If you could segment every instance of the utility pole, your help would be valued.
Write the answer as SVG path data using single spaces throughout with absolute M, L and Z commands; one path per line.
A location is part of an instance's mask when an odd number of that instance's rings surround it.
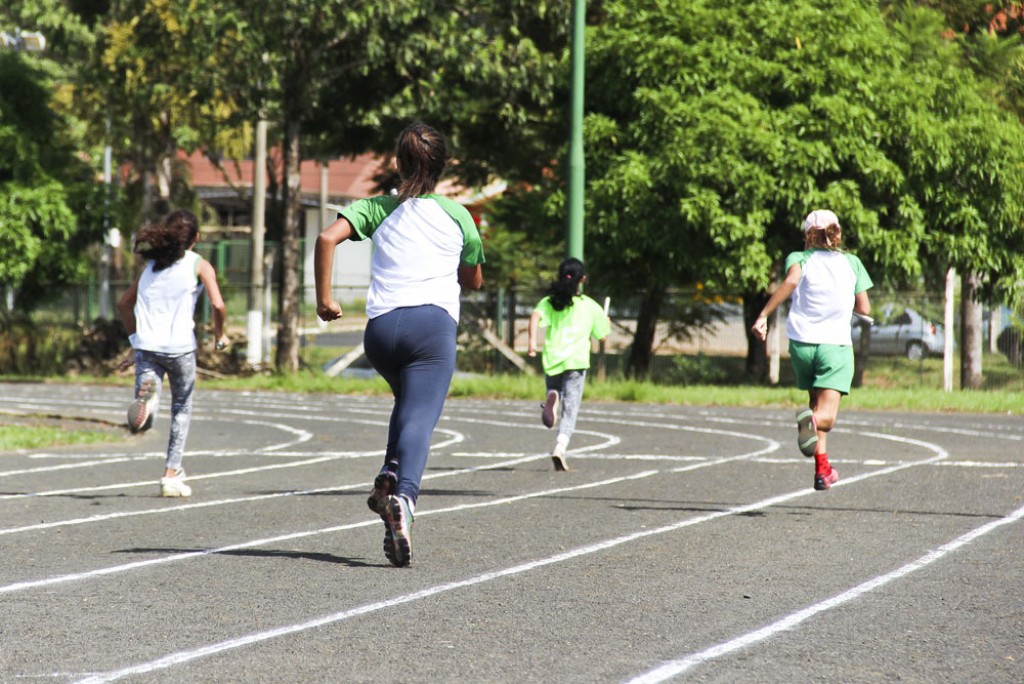
M 585 163 L 583 136 L 585 42 L 585 22 L 586 0 L 572 0 L 572 11 L 571 71 L 572 75 L 571 96 L 568 203 L 566 245 L 566 256 L 583 260 L 584 250 L 584 209 Z
M 253 368 L 259 368 L 263 361 L 263 334 L 264 246 L 266 190 L 266 151 L 267 121 L 262 117 L 257 121 L 255 136 L 255 156 L 253 172 L 253 190 L 250 253 L 250 281 L 246 332 L 247 340 L 246 363 Z

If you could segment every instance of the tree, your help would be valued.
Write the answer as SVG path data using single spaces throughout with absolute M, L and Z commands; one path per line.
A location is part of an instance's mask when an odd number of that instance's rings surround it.
M 934 42 L 913 45 L 887 24 L 873 2 L 775 2 L 751 4 L 725 0 L 705 0 L 684 6 L 661 0 L 626 0 L 605 3 L 603 21 L 588 32 L 586 143 L 588 254 L 595 273 L 614 273 L 610 287 L 642 293 L 636 334 L 628 363 L 633 374 L 646 375 L 653 336 L 668 287 L 696 282 L 743 293 L 745 300 L 761 296 L 774 260 L 801 245 L 800 220 L 812 208 L 828 205 L 844 217 L 847 244 L 861 255 L 880 282 L 897 283 L 928 276 L 937 260 L 947 267 L 950 242 L 992 247 L 986 274 L 1017 263 L 1011 244 L 1021 233 L 1013 218 L 1020 198 L 1013 150 L 992 149 L 1020 132 L 940 54 L 944 48 Z M 995 242 L 966 217 L 977 216 L 1012 239 Z M 543 189 L 560 195 L 561 168 L 555 166 L 556 180 Z M 947 116 L 962 106 L 972 113 L 966 120 Z
M 229 5 L 207 1 L 173 0 L 113 0 L 97 27 L 97 39 L 80 74 L 76 98 L 77 109 L 89 124 L 93 140 L 108 140 L 117 158 L 129 162 L 129 185 L 136 209 L 126 220 L 131 224 L 153 219 L 173 206 L 195 205 L 185 182 L 178 182 L 174 161 L 179 148 L 190 152 L 204 143 L 220 151 L 238 142 L 239 113 L 238 86 L 230 77 L 238 72 L 233 63 L 243 54 L 239 18 Z
M 50 74 L 53 70 L 25 53 L 0 51 L 0 287 L 13 294 L 18 309 L 28 310 L 54 292 L 53 284 L 76 279 L 87 271 L 86 250 L 100 233 L 101 221 L 97 220 L 103 200 L 87 166 L 80 160 L 66 120 L 58 114 L 53 104 L 55 83 Z

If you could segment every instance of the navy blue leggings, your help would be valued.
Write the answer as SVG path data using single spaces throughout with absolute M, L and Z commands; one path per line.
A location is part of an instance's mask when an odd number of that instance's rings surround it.
M 429 452 L 432 434 L 440 417 L 455 368 L 457 324 L 445 310 L 432 305 L 397 309 L 369 320 L 364 333 L 364 347 L 366 356 L 391 387 L 395 400 L 390 420 L 385 462 L 397 462 L 397 493 L 416 503 Z

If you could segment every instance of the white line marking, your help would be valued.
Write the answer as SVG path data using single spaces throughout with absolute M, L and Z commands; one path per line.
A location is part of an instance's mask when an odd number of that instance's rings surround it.
M 167 668 L 218 653 L 246 646 L 282 636 L 304 631 L 459 589 L 531 571 L 535 569 L 592 554 L 645 538 L 671 532 L 727 516 L 751 512 L 779 504 L 814 493 L 813 487 L 687 519 L 654 529 L 643 530 L 581 547 L 556 555 L 429 588 L 413 593 L 339 612 L 304 622 L 224 641 L 195 649 L 180 651 L 149 662 L 85 678 L 78 684 L 99 684 Z M 914 440 L 881 435 L 881 438 L 917 444 L 936 452 L 936 456 L 923 460 L 920 465 L 945 459 L 948 455 L 940 446 Z M 915 464 L 906 465 L 871 473 L 847 480 L 853 482 L 878 476 L 884 473 L 911 467 Z M 455 507 L 458 511 L 490 504 L 486 502 Z
M 927 553 L 919 559 L 890 572 L 862 583 L 838 595 L 786 616 L 764 627 L 690 655 L 667 662 L 655 669 L 628 680 L 629 684 L 657 684 L 676 676 L 696 666 L 768 639 L 782 632 L 790 630 L 818 614 L 838 607 L 938 561 L 979 538 L 1001 527 L 1021 520 L 1024 515 L 1024 506 L 1004 517 L 985 524 Z
M 379 518 L 341 525 L 275 536 L 212 549 L 181 553 L 84 572 L 15 583 L 0 587 L 0 594 L 6 594 L 130 571 L 139 568 L 262 546 L 275 543 L 381 524 Z M 417 517 L 449 513 L 513 503 L 518 501 L 593 488 L 653 476 L 658 471 L 645 471 L 640 473 L 569 487 L 563 487 L 487 501 L 417 512 Z

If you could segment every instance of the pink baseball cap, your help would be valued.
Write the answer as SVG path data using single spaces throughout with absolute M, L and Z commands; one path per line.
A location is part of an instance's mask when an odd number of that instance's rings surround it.
M 810 212 L 803 223 L 803 230 L 805 233 L 812 229 L 825 229 L 832 225 L 839 226 L 839 220 L 835 213 L 826 209 L 821 209 Z

